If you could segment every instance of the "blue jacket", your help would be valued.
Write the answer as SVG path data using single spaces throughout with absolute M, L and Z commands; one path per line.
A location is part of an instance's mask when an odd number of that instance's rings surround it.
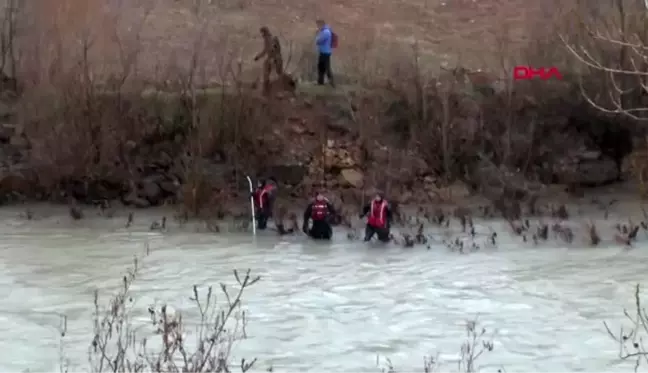
M 328 25 L 326 25 L 317 33 L 316 40 L 316 44 L 318 48 L 319 53 L 328 54 L 332 54 L 332 32 Z

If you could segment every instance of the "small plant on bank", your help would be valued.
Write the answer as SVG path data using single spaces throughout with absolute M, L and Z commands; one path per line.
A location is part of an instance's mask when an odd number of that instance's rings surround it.
M 91 372 L 219 372 L 228 373 L 237 368 L 242 372 L 248 371 L 256 361 L 243 359 L 234 366 L 230 356 L 235 343 L 245 338 L 246 316 L 242 306 L 242 296 L 247 289 L 259 281 L 260 277 L 251 275 L 249 270 L 243 275 L 234 269 L 234 275 L 239 288 L 234 290 L 220 283 L 220 298 L 211 286 L 204 291 L 194 285 L 190 299 L 198 311 L 199 319 L 194 322 L 185 320 L 180 312 L 165 304 L 147 308 L 151 318 L 151 325 L 135 325 L 135 304 L 132 292 L 132 286 L 140 270 L 139 261 L 135 258 L 133 266 L 122 279 L 122 283 L 117 293 L 110 298 L 107 305 L 102 304 L 97 290 L 94 294 L 93 335 L 89 343 L 88 358 Z M 68 322 L 64 319 L 61 325 L 61 353 L 64 357 L 64 341 Z M 62 358 L 61 363 L 61 372 L 67 372 L 69 364 Z M 195 335 L 191 340 L 187 340 L 187 335 Z M 189 328 L 195 326 L 195 330 L 189 331 Z
M 471 373 L 478 372 L 479 368 L 476 363 L 481 356 L 485 353 L 492 352 L 494 348 L 493 334 L 489 332 L 485 328 L 481 327 L 477 318 L 465 323 L 466 338 L 462 343 L 460 347 L 460 354 L 457 363 L 457 372 L 464 373 Z M 439 354 L 424 356 L 423 359 L 422 372 L 427 373 L 439 372 L 445 369 L 442 362 L 439 358 Z M 389 358 L 385 358 L 381 365 L 380 355 L 377 358 L 377 365 L 380 367 L 381 373 L 396 373 L 398 372 Z
M 648 317 L 645 307 L 642 303 L 640 286 L 638 283 L 635 288 L 634 297 L 634 311 L 629 311 L 624 308 L 624 316 L 631 323 L 629 328 L 620 327 L 618 332 L 614 332 L 607 322 L 603 322 L 608 335 L 619 345 L 618 357 L 622 360 L 629 360 L 634 361 L 634 371 L 637 372 L 642 364 L 648 363 L 648 351 L 644 343 L 645 336 L 648 336 Z

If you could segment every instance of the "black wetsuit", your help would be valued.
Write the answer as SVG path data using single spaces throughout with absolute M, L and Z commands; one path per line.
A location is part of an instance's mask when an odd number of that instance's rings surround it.
M 319 240 L 329 240 L 332 238 L 333 232 L 330 222 L 331 218 L 336 215 L 335 210 L 331 203 L 325 199 L 320 201 L 316 200 L 310 203 L 304 212 L 303 219 L 303 232 L 311 237 L 311 238 Z M 312 220 L 312 227 L 308 230 L 308 223 L 309 219 Z

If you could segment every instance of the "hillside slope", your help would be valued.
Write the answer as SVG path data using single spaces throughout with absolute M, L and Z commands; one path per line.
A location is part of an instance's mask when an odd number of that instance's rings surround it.
M 115 0 L 108 2 L 100 0 L 51 0 L 47 5 L 31 11 L 29 19 L 33 21 L 29 29 L 30 44 L 51 45 L 59 43 L 68 55 L 81 55 L 79 40 L 85 35 L 91 35 L 93 56 L 104 64 L 123 65 L 123 56 L 138 50 L 140 73 L 155 79 L 171 66 L 188 67 L 198 39 L 202 36 L 202 46 L 198 64 L 204 71 L 203 80 L 216 80 L 215 76 L 222 75 L 224 62 L 240 58 L 246 70 L 254 71 L 259 68 L 250 59 L 261 45 L 257 33 L 260 25 L 266 25 L 283 38 L 291 72 L 311 65 L 303 60 L 304 51 L 311 52 L 315 18 L 324 18 L 332 24 L 341 37 L 336 63 L 337 70 L 380 69 L 400 55 L 412 52 L 412 45 L 416 42 L 427 61 L 436 64 L 449 60 L 452 64 L 458 60 L 474 68 L 490 64 L 496 55 L 501 53 L 503 39 L 507 49 L 516 48 L 511 42 L 525 40 L 532 20 L 544 17 L 550 1 L 542 4 L 521 0 L 396 0 L 392 1 L 336 0 L 323 3 L 312 0 L 274 0 L 266 1 L 236 0 Z

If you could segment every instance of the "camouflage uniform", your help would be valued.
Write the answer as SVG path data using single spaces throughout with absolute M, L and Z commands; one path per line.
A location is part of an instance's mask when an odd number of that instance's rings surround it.
M 264 40 L 264 49 L 254 58 L 257 60 L 265 56 L 265 59 L 263 63 L 263 87 L 264 93 L 269 93 L 270 89 L 270 75 L 273 69 L 274 69 L 278 77 L 282 77 L 284 73 L 283 68 L 283 61 L 279 39 L 271 34 L 267 27 L 262 27 L 260 31 Z

